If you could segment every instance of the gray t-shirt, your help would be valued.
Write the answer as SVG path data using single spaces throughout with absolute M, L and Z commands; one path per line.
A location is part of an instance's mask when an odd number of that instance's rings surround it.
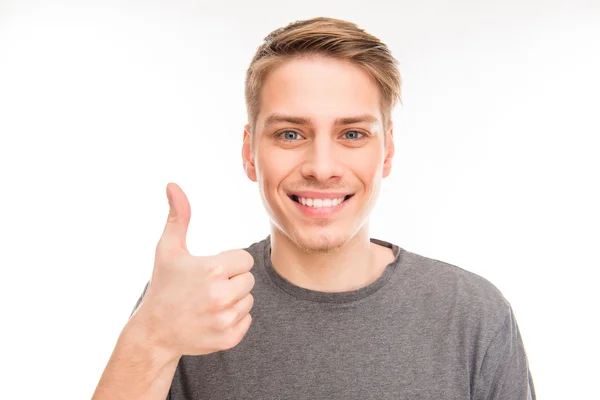
M 358 290 L 334 293 L 310 290 L 294 285 L 276 272 L 270 261 L 270 235 L 246 249 L 253 257 L 255 264 L 251 271 L 254 276 L 252 324 L 241 342 L 234 348 L 202 356 L 181 356 L 167 400 L 248 400 L 317 399 L 338 400 L 456 399 L 489 400 L 536 399 L 535 391 L 525 351 L 514 314 L 509 303 L 495 286 L 482 277 L 453 265 L 416 254 L 385 241 L 371 238 L 372 242 L 391 248 L 396 256 L 377 280 Z

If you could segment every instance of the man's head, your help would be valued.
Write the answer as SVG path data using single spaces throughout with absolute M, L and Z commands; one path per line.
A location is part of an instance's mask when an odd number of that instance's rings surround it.
M 316 18 L 311 20 L 296 22 L 269 34 L 251 62 L 246 78 L 246 102 L 249 122 L 245 127 L 242 153 L 246 173 L 251 180 L 258 182 L 262 198 L 275 229 L 286 236 L 307 253 L 335 251 L 344 246 L 365 224 L 378 196 L 381 180 L 389 175 L 394 152 L 391 113 L 400 97 L 400 76 L 396 62 L 385 45 L 350 22 L 326 18 Z M 307 191 L 319 193 L 304 194 L 313 200 L 336 192 L 345 200 L 337 211 L 315 216 L 327 208 L 315 209 L 300 196 Z

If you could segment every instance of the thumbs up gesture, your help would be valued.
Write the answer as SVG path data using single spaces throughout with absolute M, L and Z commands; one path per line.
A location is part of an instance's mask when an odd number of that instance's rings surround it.
M 191 215 L 191 207 L 186 195 L 176 183 L 168 183 L 167 190 L 170 210 L 164 231 L 157 245 L 153 273 L 144 298 L 132 317 L 131 322 L 142 327 L 154 345 L 166 351 L 175 358 L 184 355 L 203 355 L 232 348 L 241 342 L 250 326 L 252 318 L 249 313 L 255 301 L 250 293 L 255 283 L 254 277 L 250 271 L 254 263 L 253 257 L 247 252 L 241 249 L 225 251 L 213 256 L 193 256 L 187 251 L 186 237 Z

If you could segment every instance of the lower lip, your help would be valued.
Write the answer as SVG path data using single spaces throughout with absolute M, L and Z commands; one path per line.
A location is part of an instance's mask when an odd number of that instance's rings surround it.
M 335 206 L 327 207 L 322 207 L 318 208 L 306 206 L 300 203 L 295 201 L 288 197 L 293 204 L 305 215 L 311 217 L 317 217 L 324 218 L 332 216 L 344 208 L 345 206 L 354 196 Z

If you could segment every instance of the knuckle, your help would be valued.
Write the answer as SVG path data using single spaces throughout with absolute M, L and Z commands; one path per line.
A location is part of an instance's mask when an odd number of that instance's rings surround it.
M 228 297 L 229 297 L 226 293 L 218 292 L 214 289 L 211 293 L 210 298 L 210 302 L 212 306 L 212 308 L 216 310 L 220 310 L 224 308 L 228 303 Z
M 226 349 L 230 349 L 238 345 L 241 341 L 243 337 L 244 336 L 241 336 L 237 333 L 232 331 L 224 336 L 223 345 Z
M 156 249 L 155 254 L 155 260 L 159 265 L 163 265 L 168 263 L 170 258 L 170 253 L 168 248 L 166 248 L 159 243 L 159 244 Z
M 215 285 L 209 285 L 206 295 L 209 310 L 210 309 L 216 309 L 220 300 L 219 299 L 221 295 Z
M 232 312 L 226 312 L 224 313 L 220 313 L 217 317 L 217 327 L 222 330 L 225 330 L 230 327 L 235 319 L 236 315 L 236 313 Z
M 221 339 L 220 344 L 220 348 L 223 350 L 228 350 L 235 346 L 236 345 L 232 344 L 230 338 L 229 340 L 229 336 L 223 336 Z
M 243 255 L 245 259 L 243 264 L 249 268 L 250 268 L 254 266 L 254 258 L 251 254 L 246 251 L 243 251 Z
M 220 264 L 217 258 L 213 257 L 205 257 L 203 261 L 204 268 L 206 273 L 211 274 L 216 270 L 219 268 Z

